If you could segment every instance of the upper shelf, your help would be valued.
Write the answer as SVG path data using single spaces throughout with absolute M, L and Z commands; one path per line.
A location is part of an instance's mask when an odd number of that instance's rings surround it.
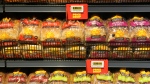
M 58 12 L 56 13 L 61 12 L 66 12 L 66 10 L 65 5 L 5 5 L 5 12 L 55 12 L 53 13 Z M 150 12 L 150 5 L 89 5 L 89 12 Z
M 4 12 L 3 11 L 3 5 L 0 5 L 0 13 Z
M 6 67 L 84 67 L 86 66 L 86 62 L 84 61 L 6 61 Z M 109 61 L 109 67 L 112 68 L 125 68 L 123 67 L 128 68 L 150 68 L 150 61 Z

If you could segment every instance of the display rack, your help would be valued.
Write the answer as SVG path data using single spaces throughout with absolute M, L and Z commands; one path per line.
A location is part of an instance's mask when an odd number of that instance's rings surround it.
M 5 60 L 7 61 L 2 60 L 1 62 L 0 60 L 0 67 L 86 67 L 86 63 L 85 60 L 29 60 L 31 61 L 23 60 Z M 64 13 L 66 12 L 66 8 L 64 4 L 62 5 L 55 4 L 53 5 L 47 4 L 49 5 L 30 5 L 20 4 L 22 5 L 14 4 L 2 4 L 4 5 L 0 5 L 0 13 L 7 12 L 26 12 L 40 12 L 47 13 L 45 12 L 54 13 Z M 97 13 L 110 12 L 114 13 L 115 12 L 150 12 L 150 4 L 142 5 L 121 5 L 115 4 L 117 5 L 89 5 L 88 12 L 91 13 Z M 125 61 L 109 60 L 109 67 L 112 68 L 112 67 L 115 68 L 125 67 L 126 68 L 150 68 L 150 61 L 133 61 L 135 60 Z

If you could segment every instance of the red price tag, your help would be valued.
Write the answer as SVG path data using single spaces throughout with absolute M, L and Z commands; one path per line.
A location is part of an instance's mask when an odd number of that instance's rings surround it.
M 88 5 L 86 4 L 67 4 L 66 7 L 66 19 L 69 20 L 77 20 L 84 19 L 88 19 Z
M 86 70 L 88 74 L 93 74 L 104 73 L 108 73 L 108 60 L 104 59 L 106 60 L 103 60 L 99 59 L 101 60 L 95 59 L 97 60 L 89 59 L 87 60 L 86 61 Z

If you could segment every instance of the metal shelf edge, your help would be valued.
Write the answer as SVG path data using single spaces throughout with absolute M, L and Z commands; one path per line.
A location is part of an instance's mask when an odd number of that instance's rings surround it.
M 85 61 L 6 61 L 6 67 L 86 67 L 86 65 Z M 109 61 L 109 67 L 112 68 L 123 68 L 121 67 L 130 68 L 150 68 L 150 61 Z
M 5 67 L 5 61 L 4 60 L 0 60 L 0 67 Z
M 85 67 L 85 61 L 6 61 L 6 67 Z
M 65 5 L 5 5 L 5 12 L 55 12 L 53 13 L 58 12 L 56 13 L 62 12 L 66 12 L 66 10 Z M 99 5 L 93 6 L 95 5 L 89 5 L 89 12 L 150 12 L 150 5 Z
M 0 5 L 0 13 L 3 13 L 3 5 Z

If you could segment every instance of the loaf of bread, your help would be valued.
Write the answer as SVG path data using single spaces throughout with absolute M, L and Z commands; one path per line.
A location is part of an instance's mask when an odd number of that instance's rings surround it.
M 27 84 L 48 84 L 48 81 L 49 75 L 46 71 L 42 70 L 37 70 L 39 71 L 35 71 L 35 73 L 33 73 L 29 74 L 27 82 Z
M 6 83 L 4 84 L 27 84 L 27 75 L 25 73 L 17 71 L 18 72 L 15 72 L 7 74 L 5 81 Z

